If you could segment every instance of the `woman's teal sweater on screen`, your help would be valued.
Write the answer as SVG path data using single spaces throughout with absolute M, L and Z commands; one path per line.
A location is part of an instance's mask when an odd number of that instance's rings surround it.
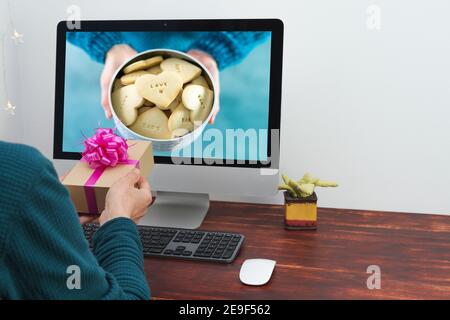
M 23 145 L 0 142 L 0 299 L 149 299 L 150 294 L 143 268 L 143 257 L 141 244 L 136 225 L 130 219 L 116 218 L 104 224 L 94 236 L 92 253 L 84 237 L 76 211 L 65 188 L 60 182 L 51 162 L 33 148 Z M 80 289 L 73 288 L 74 278 L 77 274 L 80 270 Z
M 82 48 L 92 59 L 98 62 L 103 63 L 108 50 L 115 45 L 120 44 L 128 44 L 139 52 L 151 49 L 160 48 L 164 48 L 173 49 L 181 51 L 187 51 L 191 49 L 197 49 L 209 53 L 216 61 L 220 70 L 221 70 L 239 62 L 247 56 L 253 48 L 270 37 L 270 32 L 238 32 L 68 32 L 67 36 L 67 40 L 77 46 Z

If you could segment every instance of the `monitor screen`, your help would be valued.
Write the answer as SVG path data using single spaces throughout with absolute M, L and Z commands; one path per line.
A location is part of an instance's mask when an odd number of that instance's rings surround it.
M 80 29 L 66 29 L 64 33 L 64 65 L 62 94 L 60 100 L 62 115 L 55 116 L 56 121 L 63 121 L 57 130 L 62 132 L 59 141 L 62 154 L 76 154 L 84 151 L 83 140 L 94 133 L 96 128 L 113 128 L 117 134 L 130 139 L 150 139 L 153 143 L 156 162 L 171 163 L 176 159 L 197 159 L 203 164 L 207 159 L 209 164 L 266 164 L 270 156 L 270 147 L 271 111 L 271 65 L 273 50 L 273 30 L 206 30 L 184 31 L 172 30 L 101 30 L 103 31 Z

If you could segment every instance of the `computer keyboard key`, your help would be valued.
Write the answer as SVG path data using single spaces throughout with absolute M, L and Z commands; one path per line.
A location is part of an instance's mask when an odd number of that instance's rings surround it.
M 192 255 L 192 251 L 189 251 L 187 250 L 183 252 L 182 255 L 185 256 L 191 256 Z
M 164 254 L 170 255 L 173 254 L 173 250 L 168 249 L 164 251 Z
M 144 252 L 151 253 L 161 253 L 163 250 L 163 248 L 150 248 Z
M 230 252 L 226 252 L 222 255 L 222 259 L 226 259 L 231 258 L 231 257 L 233 253 L 232 251 Z

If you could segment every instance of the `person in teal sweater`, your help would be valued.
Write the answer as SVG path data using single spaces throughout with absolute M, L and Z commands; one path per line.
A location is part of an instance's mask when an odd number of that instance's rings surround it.
M 106 199 L 106 207 L 99 219 L 101 226 L 94 236 L 92 252 L 84 237 L 80 222 L 91 220 L 78 217 L 67 190 L 60 182 L 52 163 L 31 146 L 0 142 L 0 299 L 150 299 L 150 291 L 144 273 L 142 247 L 135 222 L 145 214 L 152 198 L 149 184 L 140 174 L 137 169 L 114 184 L 108 192 Z M 79 271 L 79 283 L 70 276 L 76 276 L 74 269 Z
M 242 32 L 237 32 L 69 32 L 67 36 L 68 41 L 81 48 L 94 60 L 105 65 L 100 79 L 101 91 L 101 103 L 104 109 L 106 118 L 110 119 L 112 115 L 110 108 L 108 90 L 113 75 L 119 66 L 139 52 L 157 48 L 168 48 L 186 52 L 201 62 L 210 72 L 216 82 L 216 95 L 220 92 L 219 71 L 240 62 L 258 45 L 262 43 L 270 37 L 270 32 Z M 210 122 L 214 123 L 217 112 L 212 117 Z

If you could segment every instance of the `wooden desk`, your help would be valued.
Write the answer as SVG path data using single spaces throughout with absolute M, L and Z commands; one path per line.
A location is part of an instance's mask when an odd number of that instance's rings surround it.
M 218 202 L 212 202 L 209 214 L 200 229 L 239 232 L 246 236 L 246 240 L 237 259 L 231 264 L 220 264 L 184 261 L 172 259 L 145 258 L 145 269 L 154 299 L 435 299 L 450 299 L 450 216 L 427 215 L 334 209 L 319 209 L 319 227 L 317 231 L 288 231 L 283 228 L 283 208 L 279 206 Z M 248 287 L 239 282 L 239 270 L 244 260 L 249 258 L 265 258 L 277 260 L 277 264 L 271 281 L 263 287 Z M 369 265 L 378 265 L 381 269 L 381 290 L 367 290 L 366 281 L 369 275 L 365 271 Z

